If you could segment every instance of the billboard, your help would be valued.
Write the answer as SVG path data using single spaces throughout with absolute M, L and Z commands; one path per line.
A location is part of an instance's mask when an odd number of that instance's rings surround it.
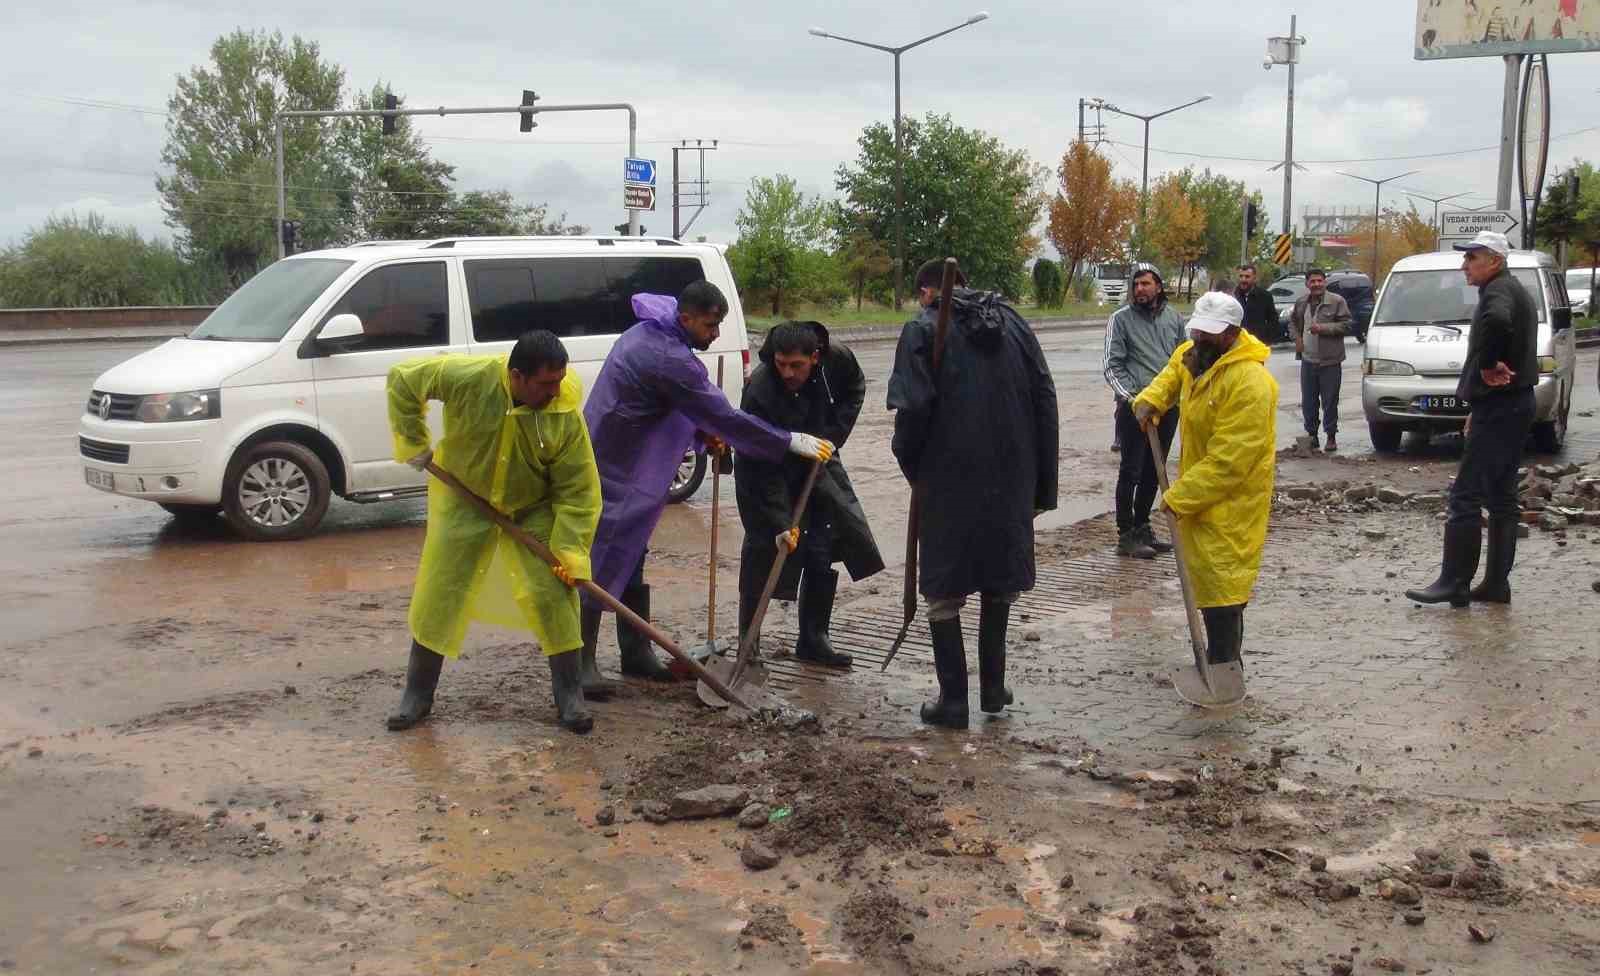
M 1415 59 L 1428 59 L 1548 53 L 1600 51 L 1600 0 L 1418 0 Z

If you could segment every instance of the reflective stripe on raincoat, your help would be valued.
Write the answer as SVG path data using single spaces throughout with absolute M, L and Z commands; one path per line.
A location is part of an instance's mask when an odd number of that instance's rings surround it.
M 1268 347 L 1243 330 L 1234 345 L 1196 381 L 1183 359 L 1194 343 L 1186 340 L 1175 352 L 1164 369 L 1133 402 L 1147 403 L 1163 414 L 1176 405 L 1180 411 L 1179 436 L 1181 447 L 1179 475 L 1165 496 L 1166 504 L 1179 516 L 1178 523 L 1198 607 L 1230 606 L 1249 602 L 1259 570 L 1267 529 L 1275 476 L 1275 422 L 1279 386 L 1263 365 L 1269 354 Z
M 396 461 L 407 461 L 430 446 L 425 404 L 431 399 L 444 402 L 444 436 L 434 448 L 434 461 L 546 543 L 576 578 L 590 578 L 589 555 L 601 509 L 600 483 L 587 430 L 581 414 L 582 387 L 575 373 L 569 370 L 554 401 L 538 411 L 513 403 L 504 356 L 431 356 L 402 363 L 389 370 L 387 390 Z M 532 632 L 547 656 L 581 647 L 578 593 L 560 582 L 543 561 L 476 511 L 449 486 L 430 478 L 426 535 L 409 615 L 412 634 L 423 645 L 450 658 L 457 657 L 470 620 Z

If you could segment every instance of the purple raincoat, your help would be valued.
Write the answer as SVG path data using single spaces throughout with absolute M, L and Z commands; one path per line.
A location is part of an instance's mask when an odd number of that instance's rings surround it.
M 666 496 L 676 469 L 698 430 L 721 438 L 735 450 L 766 461 L 779 461 L 788 449 L 790 435 L 732 406 L 696 355 L 678 319 L 676 298 L 645 293 L 632 296 L 633 309 L 640 320 L 614 344 L 593 386 L 584 411 L 601 480 L 603 508 L 591 554 L 593 581 L 618 598 L 646 552 L 650 537 L 666 505 Z

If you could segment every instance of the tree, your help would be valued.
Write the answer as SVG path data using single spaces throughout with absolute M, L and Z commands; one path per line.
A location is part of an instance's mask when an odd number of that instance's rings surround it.
M 1044 174 L 1023 151 L 1009 149 L 991 135 L 955 126 L 949 116 L 929 113 L 924 119 L 902 120 L 904 155 L 904 219 L 907 267 L 898 270 L 905 285 L 921 260 L 956 255 L 972 287 L 997 290 L 1012 298 L 1021 293 L 1027 261 L 1039 243 L 1030 236 L 1045 199 L 1041 189 Z M 845 197 L 842 206 L 853 225 L 865 228 L 874 239 L 887 242 L 895 240 L 896 215 L 894 134 L 890 126 L 879 122 L 862 131 L 856 164 L 841 164 L 836 171 L 836 187 Z
M 1379 286 L 1397 261 L 1406 256 L 1434 250 L 1436 246 L 1436 232 L 1429 219 L 1422 216 L 1412 204 L 1407 211 L 1385 209 L 1378 223 L 1378 246 L 1377 275 L 1373 286 Z M 1369 217 L 1357 224 L 1351 235 L 1352 239 L 1360 243 L 1350 257 L 1355 266 L 1371 273 L 1372 259 L 1373 218 Z
M 1059 189 L 1049 206 L 1048 237 L 1063 259 L 1065 280 L 1063 288 L 1070 288 L 1079 267 L 1084 264 L 1116 260 L 1122 256 L 1131 225 L 1137 214 L 1139 199 L 1138 188 L 1130 181 L 1113 181 L 1111 162 L 1084 142 L 1078 141 L 1071 144 L 1058 167 Z
M 395 117 L 393 134 L 383 135 L 381 124 L 370 118 L 345 119 L 341 131 L 341 155 L 348 160 L 352 185 L 349 193 L 348 240 L 386 240 L 426 238 L 439 235 L 453 205 L 454 167 L 434 159 L 408 116 Z M 357 96 L 353 107 L 362 110 L 383 109 L 388 87 L 380 82 Z M 396 95 L 397 106 L 404 107 L 404 97 Z
M 322 60 L 317 44 L 295 37 L 286 43 L 281 35 L 241 31 L 219 38 L 210 49 L 211 66 L 195 68 L 180 78 L 168 104 L 167 143 L 161 158 L 173 173 L 156 181 L 169 224 L 177 230 L 182 251 L 216 257 L 235 288 L 275 255 L 274 124 L 283 110 L 333 110 L 342 102 L 344 71 Z M 301 221 L 306 240 L 340 240 L 348 235 L 340 194 L 348 194 L 349 175 L 339 153 L 339 122 L 331 120 L 302 120 L 285 127 L 285 182 L 290 186 L 291 216 Z
M 1259 193 L 1247 194 L 1245 184 L 1211 172 L 1209 168 L 1198 174 L 1191 167 L 1174 174 L 1187 198 L 1201 208 L 1206 214 L 1205 249 L 1195 264 L 1206 269 L 1212 278 L 1228 275 L 1240 262 L 1244 215 L 1244 203 L 1247 198 L 1257 204 L 1259 233 L 1252 239 L 1246 258 L 1255 264 L 1269 257 L 1272 235 L 1264 230 L 1272 225 Z
M 1207 214 L 1202 207 L 1190 199 L 1177 175 L 1166 175 L 1158 181 L 1150 201 L 1150 244 L 1164 263 L 1179 269 L 1180 288 L 1186 276 L 1191 296 L 1196 265 L 1206 251 Z
M 1062 303 L 1064 291 L 1064 282 L 1060 267 L 1056 262 L 1045 258 L 1040 258 L 1035 263 L 1032 270 L 1032 275 L 1036 299 L 1040 307 L 1047 308 L 1059 307 Z
M 1584 190 L 1596 174 L 1591 164 L 1576 160 L 1571 168 L 1556 174 L 1547 188 L 1537 213 L 1537 232 L 1540 240 L 1550 245 L 1569 245 L 1580 238 L 1583 232 Z M 1578 193 L 1571 193 L 1571 180 L 1575 176 L 1578 182 Z
M 886 276 L 892 271 L 894 264 L 889 246 L 884 242 L 875 238 L 864 228 L 858 227 L 848 233 L 837 255 L 856 302 L 857 312 L 861 310 L 865 293 L 870 283 L 887 281 Z
M 100 307 L 138 305 L 203 304 L 217 300 L 223 292 L 219 278 L 201 266 L 188 264 L 165 242 L 144 240 L 133 227 L 110 227 L 101 216 L 92 213 L 82 219 L 75 214 L 49 217 L 44 224 L 27 232 L 19 244 L 0 251 L 0 307 Z
M 779 173 L 776 177 L 753 179 L 735 223 L 741 233 L 729 256 L 741 291 L 770 293 L 772 314 L 778 315 L 804 287 L 819 283 L 831 265 L 827 251 L 830 236 L 827 203 L 799 192 L 795 179 Z

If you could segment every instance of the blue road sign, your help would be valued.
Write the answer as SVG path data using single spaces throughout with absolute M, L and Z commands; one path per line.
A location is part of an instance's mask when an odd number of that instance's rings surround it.
M 656 160 L 632 157 L 625 157 L 625 183 L 649 185 L 653 187 L 656 183 Z

